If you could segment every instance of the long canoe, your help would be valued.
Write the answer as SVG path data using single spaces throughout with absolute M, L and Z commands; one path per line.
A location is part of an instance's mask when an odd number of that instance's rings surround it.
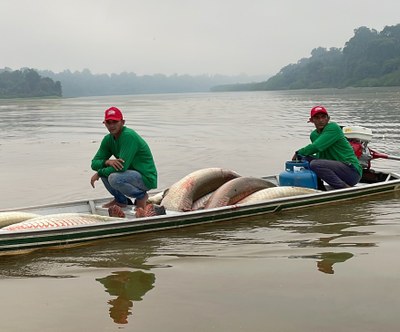
M 127 236 L 139 233 L 159 231 L 202 224 L 226 221 L 264 215 L 270 213 L 274 213 L 285 210 L 290 210 L 354 200 L 361 197 L 368 197 L 373 195 L 392 192 L 400 190 L 400 175 L 396 173 L 376 172 L 372 178 L 364 179 L 354 187 L 345 189 L 321 191 L 313 193 L 270 199 L 253 203 L 240 203 L 214 208 L 183 212 L 167 210 L 165 215 L 160 215 L 149 217 L 136 218 L 134 210 L 126 211 L 126 218 L 120 218 L 100 220 L 86 224 L 70 225 L 66 224 L 58 227 L 53 227 L 7 231 L 2 228 L 0 230 L 0 255 L 9 254 L 23 253 L 42 248 L 61 248 L 83 244 L 103 239 Z M 54 204 L 0 210 L 0 215 L 10 213 L 46 216 L 57 214 L 78 214 L 98 216 L 108 216 L 108 210 L 101 207 L 109 198 L 93 199 Z M 278 176 L 270 176 L 262 178 L 278 185 Z

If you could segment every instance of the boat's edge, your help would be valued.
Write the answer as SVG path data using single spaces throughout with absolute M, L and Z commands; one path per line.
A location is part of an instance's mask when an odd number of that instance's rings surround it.
M 274 199 L 262 202 L 247 204 L 239 204 L 211 209 L 177 213 L 137 219 L 133 218 L 87 225 L 39 230 L 11 232 L 0 232 L 0 254 L 14 251 L 27 250 L 32 250 L 45 247 L 64 247 L 109 238 L 126 236 L 146 232 L 157 231 L 236 219 L 252 217 L 285 210 L 290 210 L 330 203 L 346 201 L 358 198 L 400 190 L 400 176 L 394 172 L 386 181 L 356 187 Z M 68 207 L 82 205 L 91 210 L 98 203 L 106 200 L 106 198 L 89 200 L 81 200 L 58 204 L 51 204 L 15 209 L 4 209 L 0 212 L 15 211 L 33 211 L 48 208 Z

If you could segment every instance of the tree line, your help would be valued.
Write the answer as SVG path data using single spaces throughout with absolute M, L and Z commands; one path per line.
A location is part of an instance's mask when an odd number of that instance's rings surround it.
M 209 92 L 212 86 L 223 84 L 231 84 L 237 82 L 249 82 L 264 79 L 266 75 L 250 76 L 243 74 L 234 76 L 216 75 L 200 75 L 196 76 L 186 75 L 172 75 L 168 76 L 161 74 L 139 76 L 134 73 L 125 72 L 118 74 L 93 74 L 88 69 L 73 72 L 67 70 L 57 73 L 47 70 L 22 69 L 14 71 L 9 68 L 0 69 L 0 98 L 31 97 L 59 96 L 68 97 L 140 94 L 155 93 L 204 92 Z
M 47 77 L 42 77 L 33 69 L 26 69 L 12 71 L 11 69 L 7 68 L 0 70 L 0 98 L 16 98 L 39 97 L 62 97 L 62 92 L 61 83 L 58 81 L 56 82 Z
M 354 30 L 354 36 L 346 42 L 343 48 L 333 48 L 328 49 L 321 47 L 316 48 L 311 51 L 311 57 L 301 59 L 295 64 L 290 64 L 284 67 L 275 75 L 266 80 L 260 82 L 265 76 L 256 76 L 238 75 L 234 76 L 214 75 L 201 75 L 197 76 L 183 75 L 176 75 L 167 76 L 162 74 L 138 76 L 134 73 L 125 72 L 118 74 L 92 74 L 88 69 L 72 72 L 68 70 L 58 73 L 46 70 L 42 71 L 27 68 L 13 71 L 9 68 L 0 70 L 0 98 L 61 96 L 68 97 L 112 95 L 122 95 L 152 93 L 224 91 L 242 91 L 332 88 L 379 86 L 400 86 L 400 24 L 393 26 L 387 26 L 380 32 L 363 26 Z
M 69 97 L 92 96 L 117 95 L 146 94 L 153 93 L 174 93 L 197 92 L 209 92 L 212 87 L 216 85 L 227 84 L 232 84 L 236 82 L 251 82 L 257 80 L 265 79 L 267 75 L 250 76 L 243 74 L 234 76 L 216 75 L 199 75 L 195 76 L 174 74 L 168 76 L 163 74 L 145 75 L 140 76 L 132 72 L 123 72 L 119 74 L 93 74 L 88 68 L 81 71 L 75 71 L 65 70 L 59 73 L 55 73 L 51 71 L 40 71 L 39 74 L 61 82 L 63 90 L 63 97 Z
M 332 48 L 328 49 L 320 47 L 312 50 L 311 57 L 301 59 L 295 64 L 290 64 L 282 68 L 277 74 L 262 82 L 247 84 L 224 85 L 214 87 L 211 91 L 244 91 L 267 90 L 309 89 L 324 88 L 365 87 L 388 86 L 400 86 L 400 24 L 393 26 L 387 26 L 380 32 L 374 29 L 370 29 L 364 26 L 354 30 L 354 36 L 346 42 L 343 48 Z

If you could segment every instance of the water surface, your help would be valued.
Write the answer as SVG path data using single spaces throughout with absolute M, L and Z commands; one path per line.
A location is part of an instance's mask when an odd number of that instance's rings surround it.
M 22 256 L 0 257 L 1 331 L 148 331 L 395 331 L 400 325 L 397 309 L 400 303 L 399 226 L 399 194 L 385 194 L 366 199 L 249 219 L 109 240 L 64 250 L 45 250 Z M 144 136 L 152 149 L 159 170 L 159 189 L 165 188 L 192 171 L 205 167 L 225 167 L 246 175 L 258 176 L 278 173 L 296 149 L 307 144 L 312 125 L 307 123 L 310 107 L 321 103 L 329 109 L 332 120 L 344 125 L 364 125 L 373 129 L 374 137 L 370 145 L 379 151 L 399 156 L 400 100 L 399 88 L 270 92 L 177 94 L 99 97 L 64 99 L 0 100 L 0 181 L 2 189 L 0 208 L 6 208 L 99 197 L 107 194 L 100 184 L 94 190 L 90 186 L 90 161 L 106 131 L 102 123 L 103 110 L 112 105 L 123 109 L 128 125 Z M 399 162 L 377 159 L 373 167 L 398 172 Z

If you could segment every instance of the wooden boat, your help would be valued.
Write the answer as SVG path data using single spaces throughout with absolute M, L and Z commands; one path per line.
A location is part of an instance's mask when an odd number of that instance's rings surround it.
M 163 215 L 140 218 L 136 218 L 133 209 L 125 210 L 126 215 L 124 219 L 119 218 L 111 221 L 99 221 L 92 224 L 33 229 L 14 231 L 5 231 L 0 228 L 0 254 L 11 254 L 28 252 L 36 249 L 54 247 L 59 248 L 84 244 L 91 241 L 126 236 L 139 233 L 164 230 L 209 223 L 245 218 L 283 211 L 353 200 L 360 197 L 367 197 L 378 194 L 392 192 L 400 190 L 400 175 L 396 173 L 367 171 L 364 175 L 362 180 L 355 187 L 337 190 L 319 191 L 315 193 L 272 199 L 255 203 L 245 204 L 237 204 L 214 208 L 186 212 L 168 211 Z M 87 200 L 14 209 L 2 209 L 0 213 L 14 211 L 44 215 L 71 213 L 76 213 L 107 216 L 108 210 L 101 207 L 109 198 L 95 200 Z M 278 183 L 278 176 L 262 177 L 276 184 Z

